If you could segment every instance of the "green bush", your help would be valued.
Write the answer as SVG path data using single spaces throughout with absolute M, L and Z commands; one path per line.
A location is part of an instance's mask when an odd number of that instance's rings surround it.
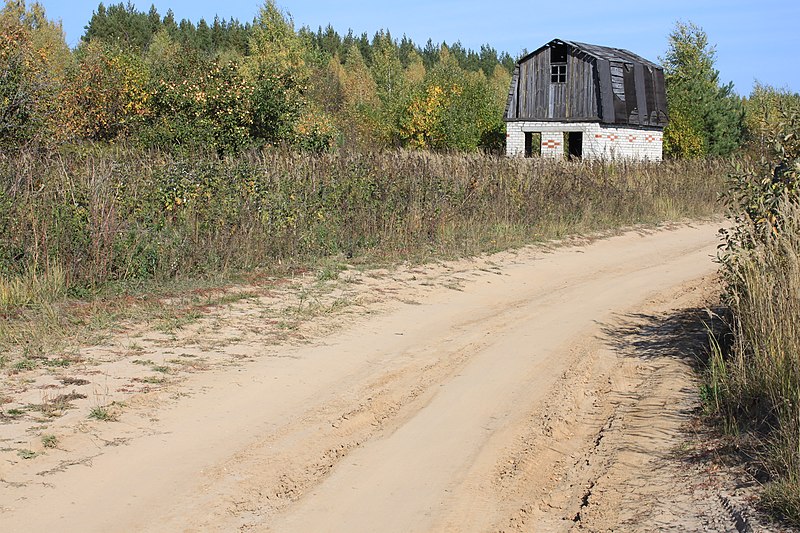
M 193 74 L 182 79 L 159 79 L 152 82 L 150 89 L 150 116 L 138 133 L 139 140 L 146 146 L 179 153 L 214 152 L 221 154 L 237 153 L 250 143 L 250 129 L 253 121 L 249 102 L 252 91 L 239 74 L 236 65 L 232 63 L 222 66 L 215 62 L 201 63 Z

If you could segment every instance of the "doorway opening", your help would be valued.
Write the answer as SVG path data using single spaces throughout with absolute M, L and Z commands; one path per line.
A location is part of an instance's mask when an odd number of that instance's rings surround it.
M 568 159 L 582 159 L 582 148 L 583 132 L 565 132 L 564 135 L 565 151 Z
M 526 158 L 528 158 L 541 155 L 541 133 L 533 132 L 524 132 L 525 139 L 524 154 Z

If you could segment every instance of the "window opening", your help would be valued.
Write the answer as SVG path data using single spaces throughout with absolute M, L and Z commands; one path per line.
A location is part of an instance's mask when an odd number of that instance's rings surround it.
M 564 43 L 552 45 L 550 49 L 550 62 L 553 64 L 562 63 L 567 64 L 567 47 Z
M 551 83 L 566 83 L 566 64 L 552 64 L 551 67 Z
M 551 75 L 551 83 L 566 83 L 567 67 L 567 60 L 568 52 L 567 45 L 563 43 L 556 43 L 551 46 L 550 51 Z

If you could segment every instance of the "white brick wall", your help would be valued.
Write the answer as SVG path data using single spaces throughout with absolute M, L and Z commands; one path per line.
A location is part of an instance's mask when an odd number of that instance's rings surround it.
M 563 158 L 563 133 L 573 131 L 583 132 L 583 159 L 630 159 L 660 161 L 662 157 L 662 130 L 658 128 L 633 128 L 589 122 L 581 123 L 519 121 L 507 123 L 507 156 L 524 156 L 525 140 L 525 132 L 541 132 L 542 146 L 541 153 L 543 157 Z
M 559 132 L 541 132 L 541 153 L 542 157 L 558 159 L 559 158 L 563 158 L 564 154 L 564 140 L 563 133 Z

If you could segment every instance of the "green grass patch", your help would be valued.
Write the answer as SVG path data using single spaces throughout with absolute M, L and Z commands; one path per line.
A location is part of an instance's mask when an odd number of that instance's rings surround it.
M 94 406 L 90 411 L 88 418 L 97 420 L 102 421 L 112 421 L 116 420 L 116 416 L 113 413 L 109 406 Z

